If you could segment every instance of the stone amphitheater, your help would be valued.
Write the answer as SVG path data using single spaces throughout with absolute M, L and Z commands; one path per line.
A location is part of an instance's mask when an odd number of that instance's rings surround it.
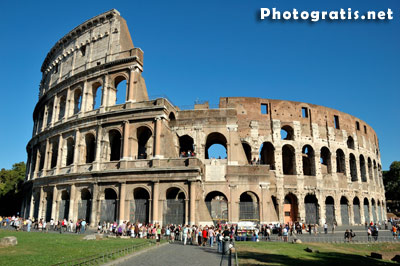
M 364 121 L 334 109 L 307 103 L 246 97 L 221 97 L 218 108 L 211 108 L 207 102 L 195 105 L 191 110 L 182 110 L 166 98 L 149 99 L 143 76 L 143 50 L 134 47 L 126 22 L 117 10 L 113 9 L 88 20 L 75 28 L 58 41 L 48 53 L 41 68 L 42 76 L 38 101 L 33 113 L 34 126 L 31 140 L 27 145 L 28 156 L 22 215 L 26 217 L 61 220 L 65 218 L 69 220 L 85 219 L 94 226 L 103 221 L 124 221 L 167 224 L 209 224 L 221 222 L 237 223 L 241 221 L 251 221 L 259 224 L 300 221 L 310 223 L 362 224 L 371 221 L 382 221 L 386 215 L 385 200 L 378 139 L 374 130 Z M 217 145 L 224 148 L 225 155 L 213 158 L 208 151 Z

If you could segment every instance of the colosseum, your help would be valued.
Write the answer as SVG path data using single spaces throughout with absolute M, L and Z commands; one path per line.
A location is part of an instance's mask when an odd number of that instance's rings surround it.
M 382 220 L 386 215 L 378 139 L 374 130 L 365 122 L 355 117 L 337 110 L 308 103 L 245 97 L 221 97 L 218 108 L 211 108 L 207 102 L 196 104 L 189 110 L 180 109 L 166 98 L 149 99 L 143 76 L 143 51 L 133 45 L 126 22 L 114 8 L 89 20 L 76 27 L 57 42 L 48 53 L 41 68 L 42 76 L 38 100 L 33 113 L 34 126 L 31 140 L 27 145 L 28 156 L 22 216 L 60 220 L 65 218 L 70 220 L 85 219 L 92 225 L 105 221 L 124 221 L 165 224 L 209 224 L 221 222 L 237 223 L 241 221 L 251 221 L 261 224 L 296 221 L 309 223 L 350 225 Z M 227 154 L 220 157 L 209 156 L 209 149 L 214 145 L 221 145 Z

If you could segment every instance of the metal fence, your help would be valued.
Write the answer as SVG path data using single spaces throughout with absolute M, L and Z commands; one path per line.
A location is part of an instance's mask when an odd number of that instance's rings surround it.
M 345 240 L 344 237 L 328 236 L 323 235 L 325 234 L 321 234 L 316 236 L 288 236 L 288 242 L 291 242 L 296 239 L 300 239 L 304 243 L 318 242 L 319 243 L 347 243 L 351 244 L 362 243 L 380 243 L 385 242 L 396 243 L 400 243 L 400 239 L 392 236 L 380 236 L 375 240 L 372 236 L 368 238 L 367 236 L 357 236 L 349 240 Z M 262 237 L 261 240 L 263 241 L 284 242 L 283 238 L 276 235 L 272 235 L 269 239 Z
M 63 265 L 65 266 L 88 265 L 98 265 L 103 264 L 108 261 L 120 257 L 136 252 L 145 247 L 150 247 L 150 246 L 155 244 L 155 242 L 153 241 L 149 241 L 147 242 L 142 244 L 136 245 L 129 247 L 122 248 L 111 251 L 105 252 L 101 254 L 91 256 L 82 258 L 80 258 L 56 264 L 51 265 L 54 266 L 59 266 Z

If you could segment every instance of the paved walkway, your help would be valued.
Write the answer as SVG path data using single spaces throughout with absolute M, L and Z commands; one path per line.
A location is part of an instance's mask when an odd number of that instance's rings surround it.
M 217 253 L 217 247 L 203 247 L 188 245 L 184 246 L 181 242 L 174 242 L 176 243 L 167 244 L 155 249 L 153 249 L 133 257 L 117 265 L 120 266 L 157 266 L 161 265 L 188 266 L 205 266 L 203 265 L 212 266 L 228 266 L 228 257 L 225 255 L 223 259 L 221 254 Z

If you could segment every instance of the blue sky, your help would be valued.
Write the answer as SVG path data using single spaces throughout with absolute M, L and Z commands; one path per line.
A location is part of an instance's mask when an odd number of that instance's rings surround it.
M 38 86 L 41 78 L 40 67 L 47 53 L 59 38 L 84 21 L 109 9 L 116 8 L 127 21 L 135 45 L 144 51 L 144 75 L 150 96 L 166 95 L 176 106 L 192 105 L 196 99 L 209 100 L 211 104 L 217 104 L 221 96 L 244 96 L 301 101 L 331 107 L 358 117 L 373 127 L 377 133 L 380 142 L 383 170 L 388 169 L 392 161 L 400 159 L 400 115 L 399 98 L 400 70 L 400 1 L 254 1 L 137 1 L 126 1 L 7 1 L 2 4 L 2 14 L 0 52 L 0 71 L 2 96 L 0 100 L 0 168 L 10 168 L 13 163 L 26 160 L 25 147 L 32 134 L 32 113 L 38 98 Z M 361 11 L 393 9 L 394 20 L 387 22 L 320 22 L 316 23 L 259 21 L 256 16 L 261 7 L 285 10 L 334 10 L 346 7 Z

